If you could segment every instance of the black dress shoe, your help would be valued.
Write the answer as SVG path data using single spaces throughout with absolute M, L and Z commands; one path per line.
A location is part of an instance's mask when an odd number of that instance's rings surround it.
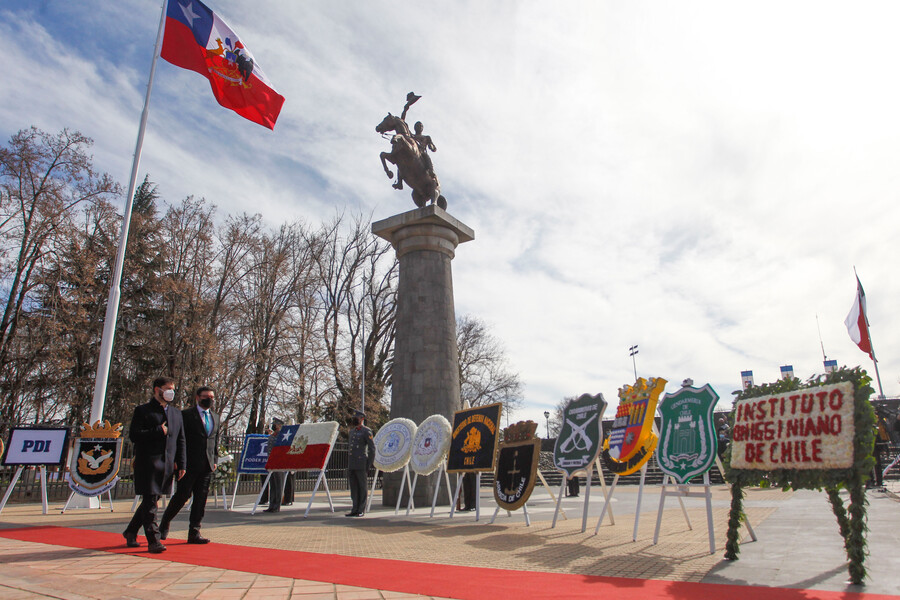
M 148 552 L 155 554 L 159 554 L 166 551 L 167 547 L 158 541 L 150 543 L 148 547 Z
M 351 516 L 358 517 L 363 517 L 365 513 L 361 512 L 358 512 Z
M 352 511 L 350 512 L 345 514 L 345 517 L 355 517 L 359 515 L 360 514 L 354 511 Z
M 159 527 L 159 536 L 160 540 L 166 540 L 168 535 L 169 529 L 169 524 L 160 524 Z
M 140 546 L 137 540 L 137 536 L 135 533 L 131 533 L 126 531 L 122 534 L 125 539 L 127 547 L 131 548 L 135 548 Z
M 209 539 L 204 537 L 198 532 L 189 534 L 187 541 L 188 544 L 205 544 L 210 543 Z
M 272 513 L 280 512 L 280 509 L 276 508 L 268 508 L 263 511 L 263 512 Z

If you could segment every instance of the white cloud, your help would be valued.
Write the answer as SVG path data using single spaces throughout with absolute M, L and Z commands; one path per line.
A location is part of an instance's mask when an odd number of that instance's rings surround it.
M 377 158 L 389 145 L 373 129 L 387 112 L 399 113 L 408 90 L 424 95 L 408 116 L 423 122 L 439 148 L 433 159 L 452 213 L 476 230 L 476 240 L 459 248 L 453 265 L 457 308 L 491 322 L 525 383 L 530 417 L 567 395 L 602 391 L 613 405 L 616 390 L 634 377 L 627 347 L 639 343 L 638 375 L 711 382 L 727 402 L 742 369 L 754 369 L 758 383 L 778 377 L 778 365 L 792 362 L 799 377 L 822 371 L 816 314 L 826 351 L 842 364 L 872 366 L 850 341 L 842 324 L 854 295 L 853 265 L 865 284 L 885 393 L 900 393 L 900 343 L 889 334 L 898 327 L 898 259 L 891 242 L 898 219 L 895 166 L 900 158 L 900 88 L 892 74 L 900 42 L 893 30 L 900 9 L 888 2 L 853 7 L 823 2 L 733 4 L 714 2 L 645 3 L 581 2 L 313 2 L 262 1 L 250 12 L 242 1 L 220 0 L 215 7 L 243 38 L 287 103 L 273 133 L 218 107 L 203 78 L 160 61 L 142 167 L 171 201 L 191 194 L 205 197 L 225 212 L 261 212 L 270 223 L 294 218 L 321 219 L 345 208 L 382 218 L 412 208 L 408 193 L 393 192 Z M 158 11 L 134 1 L 112 15 L 120 27 L 112 32 L 99 14 L 100 0 L 72 6 L 52 3 L 35 13 L 24 0 L 14 0 L 0 18 L 0 44 L 8 85 L 0 89 L 0 132 L 5 136 L 32 124 L 51 131 L 68 126 L 96 138 L 95 163 L 123 181 L 128 175 Z

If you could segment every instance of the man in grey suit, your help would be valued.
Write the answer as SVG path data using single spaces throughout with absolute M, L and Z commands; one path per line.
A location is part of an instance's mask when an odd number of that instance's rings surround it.
M 181 412 L 171 405 L 175 397 L 175 380 L 168 377 L 160 377 L 153 381 L 153 396 L 150 401 L 135 408 L 129 430 L 129 438 L 134 445 L 133 474 L 135 493 L 141 495 L 142 500 L 133 517 L 123 533 L 128 547 L 138 547 L 137 534 L 142 525 L 148 542 L 148 550 L 152 553 L 162 553 L 167 549 L 160 541 L 156 520 L 157 506 L 159 497 L 170 490 L 173 476 L 177 473 L 179 480 L 184 476 L 186 445 Z
M 207 544 L 210 540 L 200 534 L 201 522 L 205 513 L 205 507 L 212 475 L 217 467 L 220 418 L 212 409 L 215 397 L 214 389 L 203 385 L 195 391 L 195 405 L 182 411 L 186 444 L 186 475 L 178 481 L 177 488 L 166 509 L 160 522 L 159 531 L 162 540 L 166 540 L 171 522 L 185 504 L 189 498 L 193 497 L 189 520 L 189 530 L 187 542 L 191 544 Z

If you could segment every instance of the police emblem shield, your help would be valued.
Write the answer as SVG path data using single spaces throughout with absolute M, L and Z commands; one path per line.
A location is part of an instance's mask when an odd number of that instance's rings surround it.
M 526 503 L 534 487 L 540 455 L 540 439 L 534 436 L 538 424 L 531 421 L 519 422 L 504 430 L 504 442 L 500 443 L 494 485 L 494 497 L 500 508 L 511 511 L 519 508 Z
M 619 390 L 619 404 L 610 434 L 604 444 L 603 454 L 604 462 L 613 473 L 620 475 L 628 475 L 640 469 L 650 459 L 658 438 L 653 432 L 654 416 L 658 399 L 668 381 L 662 378 L 652 378 L 648 380 L 639 377 L 634 386 L 625 386 Z
M 117 482 L 122 453 L 121 424 L 112 427 L 107 421 L 102 427 L 98 422 L 92 427 L 84 424 L 81 437 L 75 439 L 73 444 L 70 467 L 67 479 L 71 489 L 82 495 L 95 496 L 110 490 Z
M 713 411 L 719 397 L 708 384 L 701 388 L 685 386 L 673 394 L 666 394 L 660 402 L 658 408 L 661 418 L 661 429 L 657 452 L 657 461 L 662 471 L 671 476 L 680 484 L 684 484 L 692 478 L 709 470 L 715 460 L 717 449 L 717 438 L 714 424 Z
M 573 477 L 576 473 L 589 468 L 599 455 L 603 439 L 602 420 L 607 404 L 601 393 L 596 395 L 584 394 L 568 403 L 563 411 L 562 418 L 563 422 L 555 443 L 553 457 L 556 468 L 565 473 L 567 478 Z

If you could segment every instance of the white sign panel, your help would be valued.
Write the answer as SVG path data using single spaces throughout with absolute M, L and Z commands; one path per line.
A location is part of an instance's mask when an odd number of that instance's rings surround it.
M 15 428 L 10 431 L 6 451 L 2 460 L 2 466 L 41 465 L 57 465 L 63 463 L 66 454 L 69 431 L 67 428 Z

